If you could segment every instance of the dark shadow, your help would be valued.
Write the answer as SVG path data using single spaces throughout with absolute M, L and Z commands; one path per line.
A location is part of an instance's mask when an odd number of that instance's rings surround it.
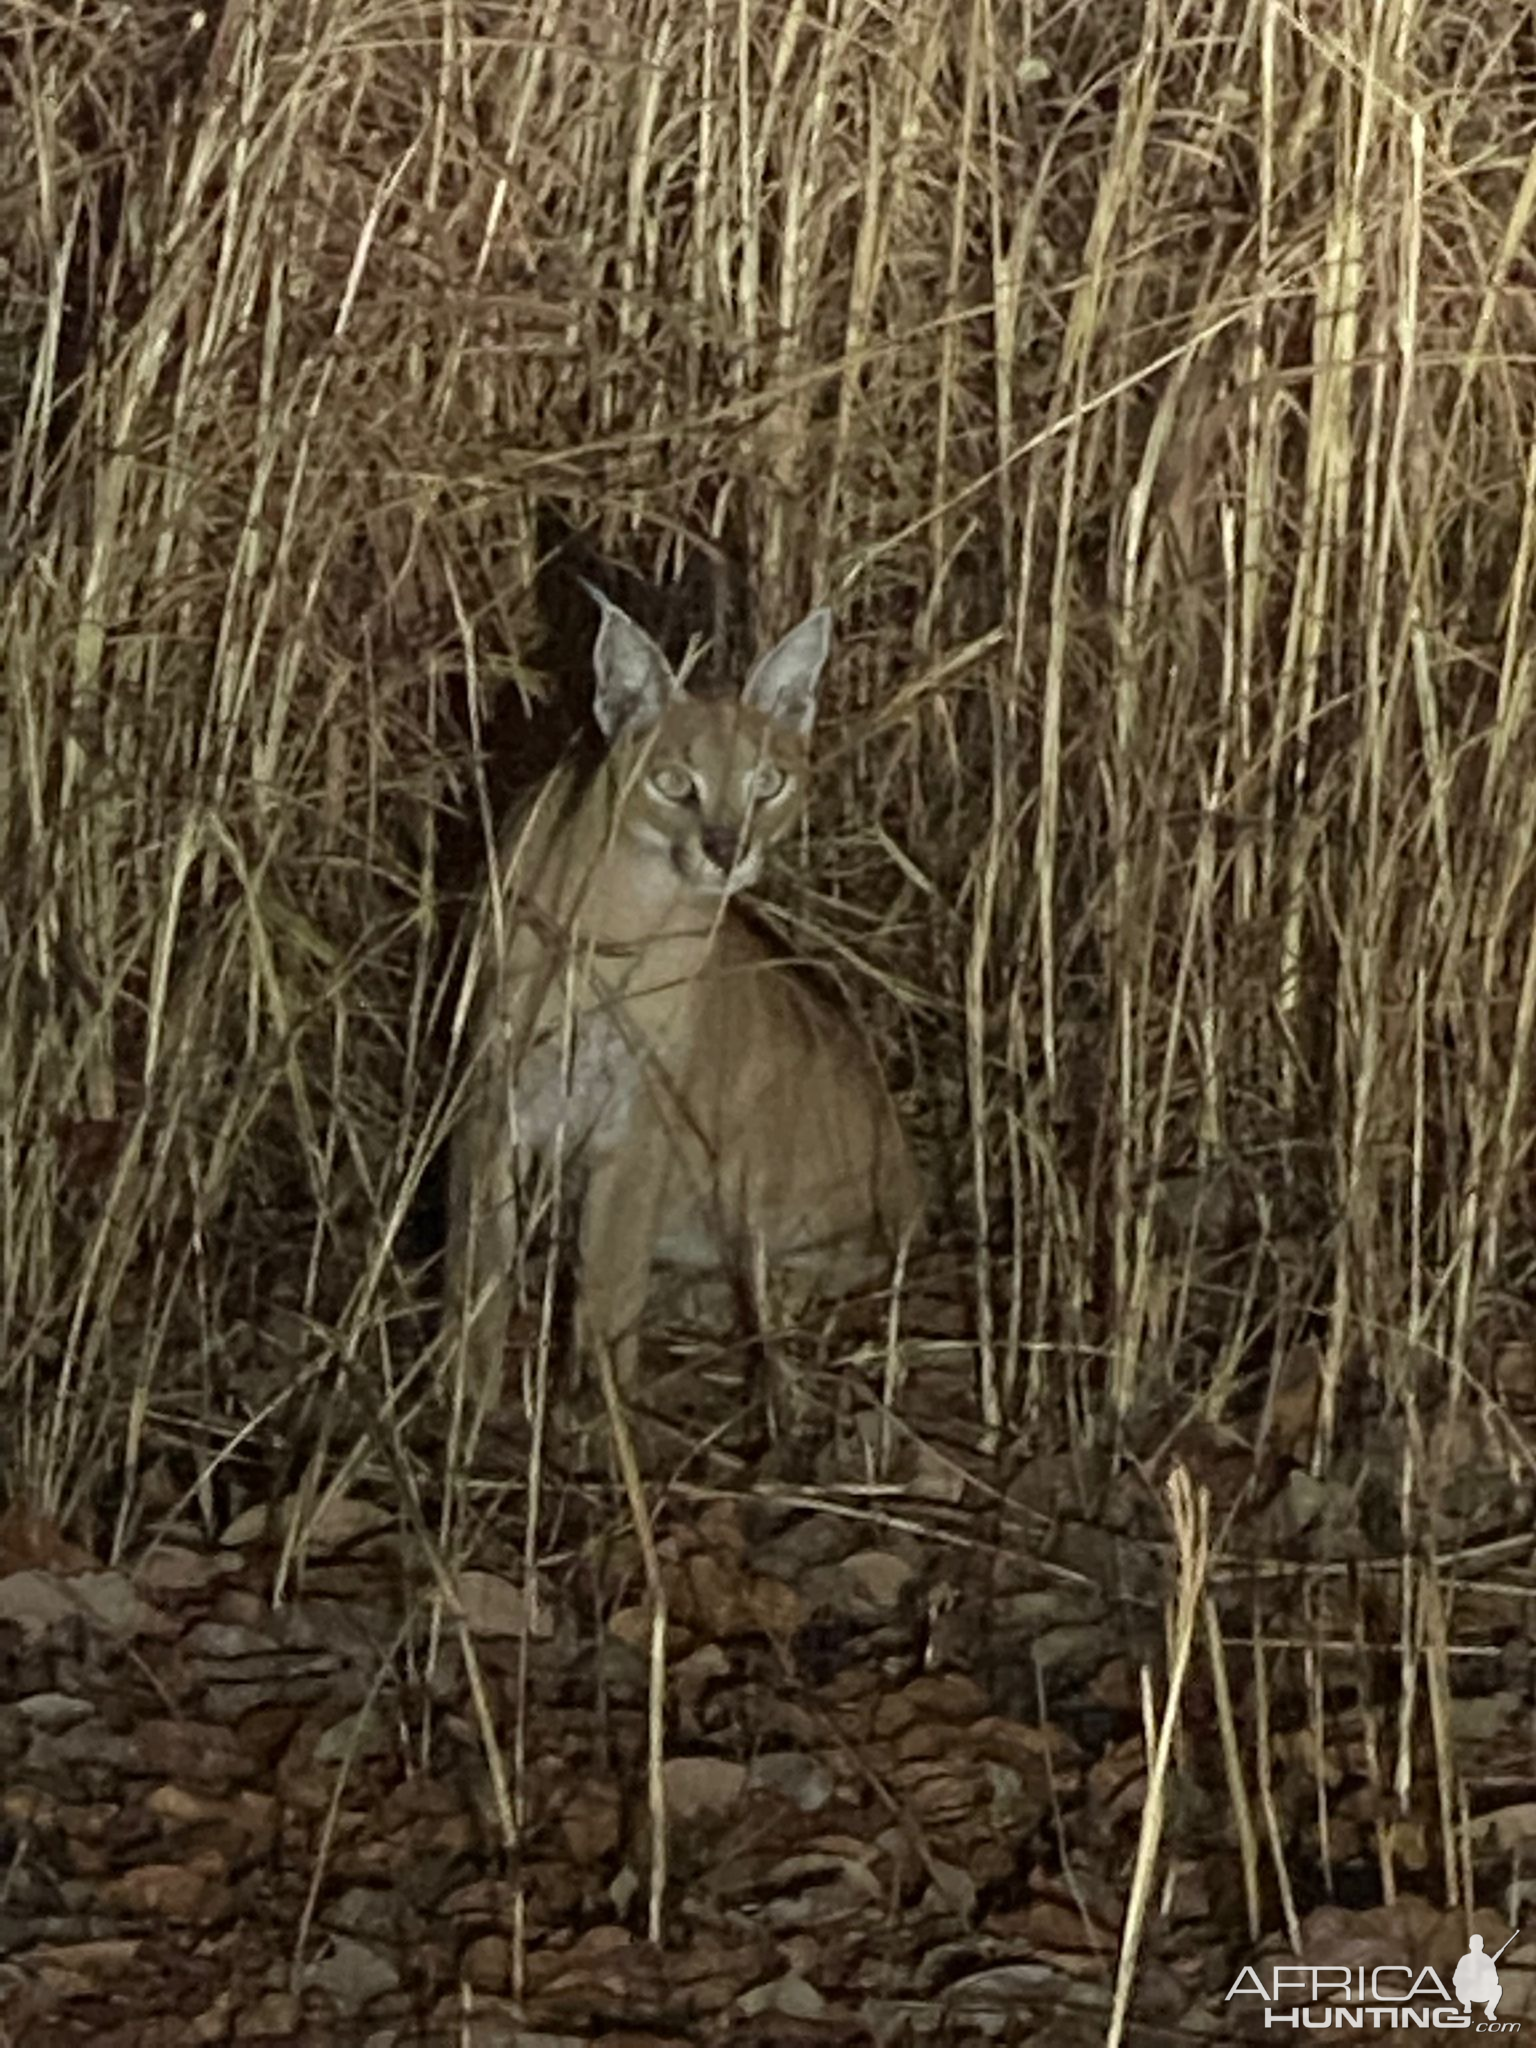
M 597 762 L 602 746 L 592 715 L 592 655 L 600 614 L 586 584 L 598 588 L 648 632 L 680 671 L 693 643 L 697 651 L 688 686 L 699 696 L 726 694 L 740 688 L 751 647 L 747 583 L 737 552 L 708 542 L 692 542 L 676 581 L 660 588 L 627 567 L 608 560 L 556 505 L 546 503 L 536 515 L 538 635 L 526 649 L 527 665 L 553 684 L 538 698 L 505 687 L 478 731 L 480 763 L 487 810 L 498 834 L 520 801 L 574 751 Z M 436 879 L 443 908 L 439 979 L 446 993 L 438 1014 L 446 1031 L 490 860 L 486 816 L 467 780 L 467 800 L 441 819 Z M 427 1170 L 406 1234 L 412 1260 L 434 1261 L 442 1254 L 447 1234 L 448 1146 L 443 1145 Z M 476 739 L 466 676 L 447 681 L 447 709 L 469 755 Z

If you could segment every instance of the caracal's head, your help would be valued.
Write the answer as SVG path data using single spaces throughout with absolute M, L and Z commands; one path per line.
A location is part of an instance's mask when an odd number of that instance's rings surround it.
M 795 824 L 803 806 L 809 739 L 830 638 L 830 613 L 815 610 L 754 665 L 737 699 L 695 698 L 685 690 L 659 648 L 623 611 L 594 590 L 603 615 L 594 651 L 596 720 L 609 744 L 609 764 L 620 792 L 619 830 L 645 857 L 665 859 L 690 890 L 717 898 L 751 886 L 762 870 L 765 855 Z

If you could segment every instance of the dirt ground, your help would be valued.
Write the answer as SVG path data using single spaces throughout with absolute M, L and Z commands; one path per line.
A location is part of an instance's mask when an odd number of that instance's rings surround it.
M 1409 1959 L 1450 1979 L 1471 1923 L 1448 1896 L 1520 1896 L 1535 1792 L 1530 1483 L 1503 1479 L 1466 1416 L 1442 1418 L 1438 1509 L 1405 1513 L 1384 1424 L 1318 1482 L 1303 1462 L 1319 1388 L 1304 1367 L 1214 1428 L 1172 1411 L 1138 1417 L 1118 1445 L 1007 1457 L 968 1424 L 970 1347 L 938 1337 L 913 1344 L 894 1412 L 868 1369 L 809 1372 L 803 1436 L 750 1462 L 728 1442 L 744 1411 L 738 1367 L 659 1358 L 645 1452 L 664 1641 L 621 1490 L 567 1466 L 555 1431 L 531 1510 L 526 1432 L 511 1421 L 482 1438 L 465 1494 L 474 1567 L 428 1567 L 433 1505 L 360 1470 L 345 1492 L 238 1509 L 213 1541 L 188 1514 L 109 1569 L 36 1516 L 8 1515 L 0 1539 L 4 1879 L 0 1891 L 0 2036 L 9 2048 L 139 2048 L 233 2041 L 678 2048 L 693 2043 L 1096 2043 L 1108 2038 L 1120 1985 L 1127 2041 L 1258 2039 L 1277 1964 L 1348 1966 Z M 1536 2011 L 1536 1943 L 1504 1956 L 1502 2022 Z M 1436 1755 L 1454 1746 L 1471 1811 L 1447 1811 Z M 1493 1955 L 1513 1930 L 1485 1911 L 1476 1921 Z

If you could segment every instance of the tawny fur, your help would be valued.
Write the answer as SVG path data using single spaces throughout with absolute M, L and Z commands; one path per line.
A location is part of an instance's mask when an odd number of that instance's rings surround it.
M 508 834 L 478 932 L 472 1074 L 454 1145 L 449 1305 L 465 1341 L 471 1382 L 488 1402 L 499 1389 L 523 1199 L 541 1173 L 579 1208 L 578 1341 L 585 1354 L 607 1346 L 622 1384 L 633 1383 L 641 1321 L 656 1265 L 703 1276 L 766 1270 L 803 1293 L 837 1295 L 880 1280 L 919 1221 L 919 1182 L 875 1054 L 862 1030 L 769 945 L 731 904 L 802 812 L 809 735 L 827 646 L 827 614 L 816 612 L 756 665 L 738 701 L 697 701 L 684 692 L 658 649 L 620 610 L 602 600 L 595 709 L 610 746 L 598 771 L 583 783 L 569 766 L 556 772 Z

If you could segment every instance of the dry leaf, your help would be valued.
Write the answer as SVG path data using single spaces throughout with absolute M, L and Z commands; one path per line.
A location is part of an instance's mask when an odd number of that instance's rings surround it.
M 290 2040 L 298 2035 L 303 2020 L 303 2004 L 299 1994 L 284 1990 L 269 1992 L 241 2004 L 234 2038 L 277 2042 Z
M 156 1776 L 218 1786 L 251 1776 L 255 1767 L 229 1728 L 207 1723 L 174 1721 L 157 1718 L 142 1720 L 133 1732 L 132 1742 L 141 1770 Z
M 756 1986 L 740 1995 L 736 2001 L 737 2008 L 748 2018 L 769 2012 L 795 2018 L 813 2020 L 821 2018 L 826 2013 L 826 2000 L 805 1978 L 794 1971 L 769 1983 Z
M 862 1844 L 852 1844 L 852 1853 L 829 1847 L 815 1849 L 778 1861 L 768 1874 L 764 1918 L 775 1928 L 826 1924 L 848 1916 L 860 1917 L 883 1906 L 885 1895 L 880 1879 L 865 1865 L 868 1852 Z
M 0 1580 L 0 1621 L 14 1621 L 27 1637 L 36 1637 L 59 1624 L 83 1615 L 93 1627 L 116 1637 L 163 1636 L 177 1633 L 175 1624 L 140 1597 L 125 1573 L 113 1571 L 82 1572 L 65 1578 L 36 1568 L 13 1573 Z
M 1291 1353 L 1280 1370 L 1270 1394 L 1267 1412 L 1274 1447 L 1286 1456 L 1301 1463 L 1309 1456 L 1316 1429 L 1322 1382 L 1319 1353 L 1314 1345 L 1302 1344 Z
M 853 1596 L 851 1603 L 854 1612 L 867 1612 L 877 1616 L 895 1609 L 906 1589 L 916 1577 L 915 1568 L 908 1560 L 893 1553 L 876 1550 L 865 1550 L 854 1553 L 843 1561 L 840 1571 Z
M 648 1604 L 641 1604 L 613 1611 L 607 1618 L 607 1631 L 628 1648 L 643 1651 L 648 1650 L 653 1624 L 653 1614 Z
M 832 1799 L 836 1781 L 826 1763 L 819 1758 L 796 1751 L 760 1754 L 752 1760 L 748 1775 L 750 1786 L 772 1791 L 806 1813 L 818 1811 Z
M 26 1964 L 56 1992 L 68 1996 L 82 1996 L 114 1982 L 139 1953 L 141 1943 L 136 1939 L 104 1939 L 71 1943 L 47 1944 L 30 1950 Z
M 300 1525 L 303 1543 L 309 1554 L 336 1549 L 393 1526 L 395 1518 L 378 1504 L 345 1496 L 328 1497 L 317 1504 L 308 1492 L 293 1492 L 274 1502 L 259 1502 L 236 1516 L 222 1532 L 218 1540 L 225 1549 L 283 1540 L 296 1520 Z
M 729 1676 L 732 1667 L 728 1656 L 719 1643 L 710 1642 L 702 1645 L 679 1663 L 670 1676 L 677 1704 L 680 1725 L 686 1730 L 694 1721 L 702 1696 L 711 1684 Z
M 65 1537 L 56 1520 L 16 1498 L 0 1514 L 0 1579 L 34 1568 L 51 1573 L 66 1574 L 97 1569 L 98 1559 Z
M 553 1619 L 535 1596 L 530 1600 L 521 1589 L 503 1576 L 486 1571 L 469 1569 L 458 1574 L 455 1589 L 466 1626 L 474 1636 L 519 1638 L 525 1633 L 536 1639 L 547 1640 L 553 1633 Z
M 673 1580 L 674 1611 L 678 1621 L 717 1641 L 758 1633 L 780 1638 L 792 1635 L 801 1625 L 805 1605 L 796 1590 L 780 1579 L 743 1570 L 733 1557 L 696 1553 L 685 1560 L 681 1574 Z
M 881 1700 L 874 1715 L 875 1734 L 890 1738 L 918 1721 L 934 1720 L 967 1723 L 983 1713 L 988 1705 L 985 1693 L 974 1680 L 960 1673 L 926 1674 Z
M 610 1783 L 591 1783 L 581 1787 L 561 1811 L 559 1825 L 568 1849 L 577 1862 L 587 1867 L 596 1864 L 617 1851 L 622 1833 L 622 1802 L 618 1786 Z
M 166 1543 L 157 1546 L 134 1566 L 133 1577 L 138 1587 L 147 1594 L 167 1592 L 196 1592 L 230 1570 L 230 1560 L 181 1545 Z
M 220 1855 L 204 1853 L 184 1863 L 141 1864 L 104 1884 L 101 1894 L 104 1904 L 124 1911 L 177 1921 L 204 1922 L 218 1917 L 228 1910 L 229 1896 L 224 1880 L 228 1866 Z
M 745 1792 L 748 1774 L 745 1765 L 723 1758 L 704 1756 L 668 1758 L 662 1768 L 668 1812 L 676 1819 L 686 1821 L 706 1814 L 721 1815 L 735 1805 Z
M 512 1980 L 512 1947 L 508 1939 L 502 1935 L 488 1934 L 474 1939 L 465 1947 L 460 1962 L 462 1980 L 477 1991 L 499 1993 L 509 1990 Z
M 89 1701 L 63 1693 L 50 1692 L 29 1695 L 16 1703 L 17 1712 L 31 1725 L 47 1733 L 56 1734 L 91 1719 L 95 1711 Z
M 318 1988 L 332 1996 L 343 2013 L 354 2014 L 373 1999 L 395 1989 L 400 1982 L 398 1969 L 374 1948 L 347 1935 L 335 1935 L 323 1956 L 305 1965 L 300 1973 L 302 1984 Z

